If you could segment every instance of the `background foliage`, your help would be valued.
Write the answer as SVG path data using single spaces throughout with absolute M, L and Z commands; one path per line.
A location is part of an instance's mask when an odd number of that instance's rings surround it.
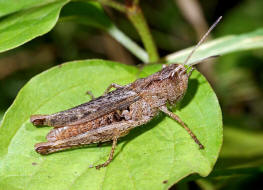
M 186 48 L 195 44 L 210 24 L 220 15 L 224 16 L 223 20 L 214 31 L 211 38 L 220 38 L 217 43 L 205 44 L 200 51 L 192 60 L 215 53 L 233 52 L 209 63 L 200 65 L 200 70 L 209 80 L 219 99 L 223 111 L 224 129 L 224 142 L 220 156 L 214 170 L 208 177 L 190 176 L 171 188 L 184 189 L 246 189 L 262 185 L 263 158 L 262 151 L 262 138 L 263 108 L 262 90 L 263 79 L 262 68 L 263 56 L 262 49 L 253 49 L 262 47 L 262 24 L 263 14 L 262 10 L 263 4 L 261 0 L 248 0 L 230 1 L 225 4 L 221 1 L 198 1 L 198 5 L 192 6 L 186 6 L 178 1 L 167 0 L 163 1 L 141 1 L 140 5 L 149 24 L 160 55 L 169 61 L 178 60 L 185 52 L 173 53 L 179 50 Z M 81 1 L 68 2 L 60 0 L 28 1 L 18 4 L 9 0 L 0 2 L 0 52 L 21 46 L 15 49 L 2 53 L 0 61 L 0 118 L 13 101 L 19 90 L 27 81 L 38 73 L 58 64 L 73 60 L 100 58 L 112 60 L 132 65 L 150 61 L 145 51 L 137 45 L 142 46 L 140 37 L 132 25 L 123 14 L 110 8 L 106 7 L 106 15 L 98 4 Z M 196 9 L 200 19 L 193 20 L 186 13 L 193 13 Z M 233 50 L 231 43 L 236 45 Z M 235 41 L 241 43 L 238 47 Z M 24 45 L 26 41 L 31 41 Z

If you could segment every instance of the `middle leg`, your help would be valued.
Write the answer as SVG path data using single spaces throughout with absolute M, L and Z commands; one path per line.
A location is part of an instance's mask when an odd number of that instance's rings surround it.
M 111 151 L 108 159 L 106 160 L 108 161 L 106 161 L 102 164 L 97 165 L 96 168 L 96 169 L 100 169 L 101 167 L 105 167 L 112 161 L 114 153 L 117 143 L 117 136 L 115 136 L 114 135 L 113 140 Z

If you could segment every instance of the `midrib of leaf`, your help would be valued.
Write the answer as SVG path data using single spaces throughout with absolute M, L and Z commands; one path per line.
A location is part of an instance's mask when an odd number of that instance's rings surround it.
M 105 180 L 106 176 L 107 176 L 108 168 L 107 166 L 104 171 L 104 174 L 102 180 L 101 186 L 101 190 L 103 190 L 104 185 L 105 183 L 104 184 Z
M 135 184 L 134 181 L 133 177 L 132 176 L 130 171 L 131 171 L 130 167 L 128 166 L 129 162 L 125 161 L 122 160 L 124 160 L 120 155 L 120 159 L 124 162 L 123 163 L 122 165 L 126 167 L 128 170 L 128 172 L 127 172 L 129 176 L 131 183 L 132 184 L 134 188 L 132 189 L 136 190 L 137 189 Z M 126 158 L 125 159 L 127 158 L 126 152 L 125 154 L 124 151 L 122 156 Z

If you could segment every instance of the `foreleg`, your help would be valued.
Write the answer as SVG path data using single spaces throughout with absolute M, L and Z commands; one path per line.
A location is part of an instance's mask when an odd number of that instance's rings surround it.
M 87 91 L 86 94 L 90 96 L 93 101 L 95 98 L 95 97 L 91 91 Z
M 162 106 L 161 108 L 160 106 L 160 110 L 168 115 L 179 123 L 188 133 L 192 138 L 199 146 L 200 149 L 204 149 L 204 147 L 193 132 L 188 127 L 177 115 L 169 111 L 167 107 L 166 106 Z
M 123 86 L 113 83 L 109 85 L 105 91 L 103 95 L 106 95 L 111 89 L 112 88 L 116 88 L 117 89 L 122 87 Z

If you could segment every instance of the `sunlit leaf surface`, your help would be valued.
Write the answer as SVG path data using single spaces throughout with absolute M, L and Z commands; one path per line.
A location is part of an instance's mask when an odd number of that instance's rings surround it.
M 6 51 L 13 48 L 17 47 L 31 40 L 36 37 L 40 36 L 46 33 L 52 29 L 56 23 L 58 19 L 60 11 L 63 6 L 68 0 L 46 0 L 42 1 L 38 0 L 36 1 L 28 0 L 22 1 L 8 0 L 4 0 L 0 2 L 0 52 Z
M 15 101 L 5 114 L 0 129 L 0 189 L 17 190 L 49 190 L 118 189 L 166 189 L 170 186 L 186 176 L 195 173 L 205 176 L 210 173 L 218 156 L 222 141 L 222 124 L 221 111 L 215 94 L 210 86 L 201 74 L 195 71 L 189 82 L 189 88 L 186 95 L 175 111 L 190 127 L 205 146 L 205 150 L 200 150 L 184 129 L 174 121 L 162 113 L 146 125 L 136 128 L 119 141 L 113 161 L 108 167 L 97 170 L 88 166 L 99 164 L 106 160 L 111 148 L 111 144 L 106 144 L 101 147 L 93 145 L 84 148 L 65 151 L 45 156 L 40 155 L 34 151 L 34 144 L 45 140 L 45 136 L 51 127 L 37 128 L 30 123 L 29 118 L 31 114 L 47 114 L 67 109 L 90 100 L 90 97 L 84 93 L 88 90 L 92 91 L 95 96 L 100 96 L 108 85 L 113 82 L 123 85 L 132 82 L 139 76 L 146 76 L 160 69 L 162 65 L 147 65 L 140 74 L 137 68 L 112 62 L 100 60 L 86 60 L 67 63 L 49 70 L 31 79 L 20 92 Z

